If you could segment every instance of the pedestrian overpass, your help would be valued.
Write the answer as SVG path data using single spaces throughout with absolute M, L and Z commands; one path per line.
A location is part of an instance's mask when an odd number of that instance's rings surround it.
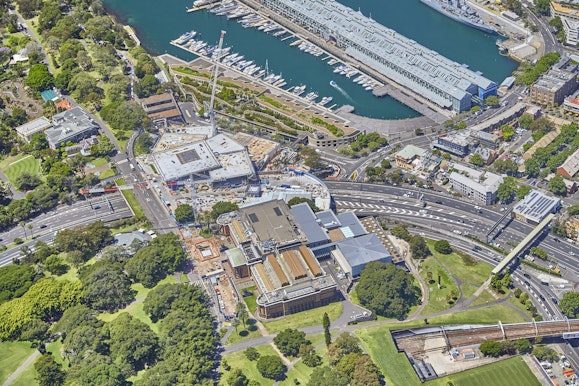
M 525 250 L 544 229 L 554 217 L 554 214 L 551 213 L 546 216 L 544 220 L 533 229 L 512 251 L 492 270 L 492 274 L 495 275 L 499 273 L 505 269 L 521 252 Z

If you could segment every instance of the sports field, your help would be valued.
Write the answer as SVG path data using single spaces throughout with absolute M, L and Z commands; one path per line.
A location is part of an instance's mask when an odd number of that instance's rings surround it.
M 447 386 L 449 381 L 456 386 L 540 386 L 541 384 L 533 374 L 525 362 L 520 356 L 512 358 L 466 371 L 425 383 L 428 386 Z
M 12 184 L 14 184 L 15 179 L 23 173 L 26 172 L 33 175 L 39 175 L 40 171 L 40 162 L 33 157 L 34 156 L 28 155 L 30 156 L 18 157 L 10 158 L 6 163 L 3 169 L 4 172 Z

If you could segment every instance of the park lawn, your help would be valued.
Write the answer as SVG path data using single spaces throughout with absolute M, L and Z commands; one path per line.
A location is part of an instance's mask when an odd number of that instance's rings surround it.
M 531 318 L 532 318 L 532 314 L 526 309 L 526 306 L 520 303 L 519 299 L 513 296 L 509 298 L 508 301 L 523 312 Z
M 104 158 L 97 158 L 90 162 L 90 163 L 96 167 L 98 167 L 106 165 L 109 162 Z
M 455 303 L 449 304 L 447 299 L 453 291 L 456 297 L 458 297 L 459 293 L 457 285 L 444 268 L 438 263 L 434 257 L 430 256 L 422 264 L 420 274 L 426 283 L 429 291 L 428 303 L 420 314 L 425 316 L 446 310 L 452 307 Z M 431 272 L 433 276 L 432 280 L 434 282 L 429 284 L 427 277 L 427 272 Z M 438 276 L 440 275 L 441 289 L 438 288 Z
M 68 365 L 68 360 L 67 360 L 63 358 L 61 348 L 62 350 L 62 339 L 60 338 L 48 344 L 46 347 L 47 352 L 51 352 L 56 362 L 62 364 L 66 368 Z
M 471 304 L 471 306 L 475 306 L 493 303 L 497 301 L 494 296 L 490 293 L 489 289 L 485 289 Z
M 513 323 L 526 322 L 527 320 L 521 315 L 513 310 L 510 306 L 503 304 L 496 304 L 488 307 L 478 309 L 474 309 L 433 317 L 428 319 L 430 324 L 444 325 L 451 324 L 468 324 L 472 323 L 479 324 L 496 324 L 499 320 L 503 323 Z
M 137 201 L 132 191 L 128 190 L 122 190 L 121 192 L 131 208 L 133 212 L 137 218 L 142 219 L 144 218 L 144 214 L 143 210 Z
M 246 357 L 243 351 L 238 351 L 224 355 L 221 364 L 225 359 L 232 369 L 241 369 L 249 380 L 254 380 L 260 383 L 260 385 L 273 385 L 274 381 L 263 377 L 256 368 L 256 361 L 249 361 Z M 267 355 L 272 355 L 279 356 L 272 346 L 268 344 L 268 345 L 257 346 L 256 349 L 262 356 Z M 223 374 L 218 385 L 227 385 L 227 378 L 229 374 L 229 371 L 225 371 L 221 366 L 220 370 Z
M 98 176 L 100 180 L 104 180 L 112 177 L 116 175 L 117 173 L 111 168 L 107 168 L 99 173 L 99 176 Z
M 285 380 L 279 383 L 280 386 L 293 386 L 297 383 L 293 382 L 296 378 L 300 383 L 301 385 L 305 385 L 309 382 L 311 375 L 315 368 L 311 368 L 304 364 L 300 358 L 295 364 L 287 373 L 287 376 Z M 322 358 L 322 364 L 319 366 L 323 366 L 327 365 L 327 362 L 325 354 L 327 350 L 326 345 L 316 350 L 317 354 Z
M 262 323 L 267 330 L 271 334 L 279 332 L 291 327 L 295 329 L 321 324 L 324 313 L 327 312 L 331 322 L 335 320 L 342 314 L 342 304 L 339 302 L 335 302 L 326 306 L 320 307 L 286 316 L 278 320 Z
M 354 331 L 355 335 L 359 338 L 362 344 L 374 362 L 380 369 L 385 378 L 387 384 L 395 386 L 409 386 L 420 385 L 420 382 L 405 354 L 397 351 L 390 333 L 390 326 L 386 325 L 376 326 L 377 327 L 362 328 Z M 396 328 L 402 328 L 405 326 L 401 325 Z
M 426 244 L 428 244 L 434 256 L 436 256 L 443 265 L 448 269 L 457 277 L 461 279 L 465 282 L 477 286 L 482 285 L 487 278 L 491 275 L 492 266 L 479 260 L 474 260 L 477 262 L 472 265 L 467 265 L 460 256 L 455 253 L 453 253 L 446 255 L 439 253 L 434 250 L 434 242 L 431 241 Z
M 123 309 L 112 314 L 108 313 L 100 313 L 97 318 L 105 322 L 109 322 L 115 319 L 119 315 L 124 312 L 128 313 L 135 318 L 140 320 L 149 326 L 155 333 L 159 333 L 159 326 L 155 323 L 153 323 L 149 317 L 143 309 L 145 303 L 141 302 L 136 302 L 129 305 Z
M 32 343 L 28 342 L 0 342 L 0 384 L 3 384 L 6 379 L 36 350 L 30 347 Z
M 467 284 L 462 284 L 460 288 L 461 288 L 462 294 L 465 299 L 467 299 L 471 297 L 476 292 L 477 288 L 471 285 Z
M 13 158 L 9 156 L 10 161 L 3 169 L 5 174 L 13 185 L 16 178 L 22 174 L 22 173 L 26 172 L 32 175 L 40 176 L 40 161 L 30 155 L 28 156 L 18 156 Z
M 70 264 L 68 264 L 69 268 L 67 272 L 64 274 L 59 276 L 55 276 L 53 275 L 56 280 L 61 280 L 76 281 L 80 280 L 78 276 L 78 272 L 77 268 L 76 268 Z M 66 259 L 63 253 L 60 257 L 64 259 Z
M 475 386 L 539 386 L 541 384 L 531 371 L 522 357 L 519 356 L 507 359 L 473 369 L 454 374 L 431 381 L 425 383 L 426 386 L 446 386 L 450 380 L 456 386 L 462 385 Z
M 189 283 L 189 279 L 186 273 L 182 272 L 181 271 L 180 276 L 181 283 L 187 284 Z
M 36 380 L 37 372 L 34 366 L 34 361 L 9 385 L 14 386 L 25 386 L 40 385 Z
M 234 328 L 233 331 L 230 335 L 225 345 L 227 346 L 262 336 L 261 332 L 259 328 L 255 327 L 256 329 L 252 331 L 243 328 L 243 323 L 240 323 L 240 326 L 238 326 L 237 331 Z

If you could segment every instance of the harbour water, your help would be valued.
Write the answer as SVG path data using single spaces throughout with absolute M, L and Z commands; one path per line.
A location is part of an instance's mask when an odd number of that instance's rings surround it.
M 270 72 L 281 73 L 288 83 L 287 87 L 303 84 L 307 85 L 306 93 L 315 90 L 320 96 L 333 96 L 333 103 L 354 105 L 357 114 L 374 118 L 399 119 L 419 116 L 416 112 L 389 97 L 377 98 L 351 80 L 332 72 L 333 67 L 321 60 L 324 56 L 315 57 L 289 45 L 294 39 L 282 40 L 252 28 L 245 29 L 238 23 L 223 16 L 217 16 L 205 10 L 187 13 L 186 8 L 192 6 L 192 0 L 174 0 L 163 2 L 156 0 L 103 0 L 107 10 L 125 24 L 132 25 L 144 47 L 153 54 L 169 53 L 186 60 L 195 59 L 193 55 L 168 43 L 190 29 L 198 32 L 197 39 L 202 39 L 212 44 L 217 44 L 221 30 L 227 30 L 224 46 L 232 46 L 232 52 L 239 52 L 247 58 L 264 67 L 267 59 Z M 472 70 L 483 72 L 485 76 L 500 84 L 517 67 L 516 62 L 499 54 L 495 42 L 497 38 L 456 22 L 433 10 L 416 0 L 397 1 L 379 0 L 339 0 L 344 4 L 368 16 L 384 25 L 457 62 L 469 65 Z M 334 79 L 345 93 L 341 93 L 328 83 Z

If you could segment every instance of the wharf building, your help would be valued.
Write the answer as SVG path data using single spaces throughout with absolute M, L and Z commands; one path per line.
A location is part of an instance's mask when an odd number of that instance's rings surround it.
M 497 84 L 465 66 L 457 63 L 407 38 L 352 9 L 332 0 L 259 0 L 260 3 L 278 14 L 320 36 L 344 50 L 346 54 L 359 61 L 393 81 L 424 97 L 442 107 L 458 113 L 470 109 L 473 104 L 479 104 L 489 96 L 497 94 Z
M 367 232 L 353 212 L 345 212 L 337 215 L 329 210 L 314 213 L 307 203 L 297 204 L 290 209 L 283 200 L 274 200 L 244 207 L 233 213 L 223 215 L 227 221 L 219 217 L 218 222 L 227 222 L 225 229 L 236 243 L 237 247 L 227 251 L 228 258 L 237 278 L 252 277 L 259 292 L 257 299 L 257 315 L 264 318 L 274 318 L 329 304 L 338 299 L 338 287 L 343 279 L 347 283 L 359 274 L 368 262 L 375 261 L 392 262 L 392 257 L 380 239 L 375 234 Z M 322 261 L 331 259 L 341 267 L 339 274 L 323 268 Z
M 464 196 L 469 197 L 478 202 L 484 205 L 491 205 L 496 201 L 498 188 L 503 181 L 503 177 L 490 172 L 480 171 L 461 165 L 456 164 L 452 167 L 457 171 L 451 173 L 449 180 L 454 190 Z

